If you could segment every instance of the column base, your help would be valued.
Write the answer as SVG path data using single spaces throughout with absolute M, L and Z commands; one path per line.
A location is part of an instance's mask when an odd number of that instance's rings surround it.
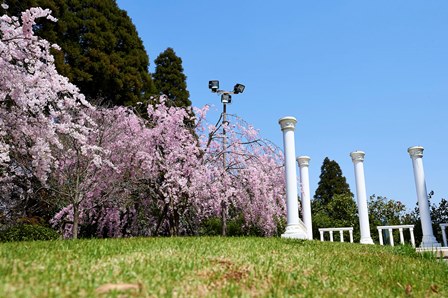
M 287 225 L 285 232 L 281 236 L 282 238 L 301 239 L 308 239 L 306 229 L 303 225 L 299 224 L 290 224 L 292 225 Z
M 422 241 L 420 245 L 421 248 L 426 248 L 441 247 L 441 244 L 437 242 L 437 241 L 435 237 L 431 235 L 432 236 L 423 236 Z
M 374 244 L 374 243 L 371 237 L 364 237 L 366 238 L 361 238 L 360 243 L 363 244 Z

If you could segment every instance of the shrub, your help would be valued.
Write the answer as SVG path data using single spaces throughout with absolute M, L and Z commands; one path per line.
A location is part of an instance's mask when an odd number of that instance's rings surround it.
M 9 228 L 0 232 L 0 242 L 24 241 L 45 240 L 54 240 L 59 238 L 59 234 L 54 230 L 50 228 L 39 225 L 21 224 Z
M 221 219 L 217 217 L 212 217 L 202 222 L 199 233 L 202 236 L 216 236 L 221 235 L 222 229 Z

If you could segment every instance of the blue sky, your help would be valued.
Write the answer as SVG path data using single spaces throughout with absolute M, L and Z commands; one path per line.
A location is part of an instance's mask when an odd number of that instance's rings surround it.
M 217 118 L 221 109 L 220 97 L 208 90 L 208 80 L 218 79 L 222 89 L 232 89 L 235 83 L 247 85 L 244 93 L 233 97 L 227 112 L 237 114 L 260 130 L 262 136 L 282 147 L 282 135 L 278 122 L 279 118 L 289 115 L 298 119 L 295 136 L 297 155 L 310 155 L 310 186 L 312 195 L 316 189 L 323 160 L 327 156 L 339 163 L 354 194 L 356 190 L 353 165 L 349 153 L 355 150 L 366 151 L 365 168 L 367 195 L 375 194 L 401 201 L 412 209 L 417 201 L 411 160 L 407 152 L 408 147 L 419 145 L 425 147 L 424 164 L 428 192 L 433 189 L 435 202 L 448 197 L 447 113 L 448 103 L 448 0 L 423 1 L 405 0 L 386 1 L 332 0 L 300 1 L 245 1 L 117 0 L 118 5 L 127 12 L 134 22 L 151 60 L 150 72 L 154 71 L 154 59 L 168 47 L 172 47 L 182 59 L 193 106 L 215 105 L 215 113 L 209 114 L 213 119 Z

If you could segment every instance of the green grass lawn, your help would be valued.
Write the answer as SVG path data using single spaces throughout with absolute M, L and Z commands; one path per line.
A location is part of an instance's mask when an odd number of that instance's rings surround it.
M 166 297 L 241 296 L 245 297 L 256 296 L 284 297 L 288 296 L 349 297 L 427 297 L 433 295 L 440 297 L 448 297 L 448 264 L 431 258 L 415 255 L 410 247 L 384 247 L 376 245 L 290 240 L 275 238 L 250 238 L 187 237 L 183 238 L 142 238 L 95 240 L 22 242 L 0 244 L 0 297 Z M 124 288 L 109 291 L 116 286 Z

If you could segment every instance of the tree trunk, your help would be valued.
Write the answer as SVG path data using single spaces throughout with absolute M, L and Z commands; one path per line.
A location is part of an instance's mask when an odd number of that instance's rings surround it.
M 156 228 L 154 232 L 154 235 L 157 236 L 159 232 L 159 229 L 162 223 L 165 218 L 168 211 L 169 204 L 165 204 L 164 208 L 160 216 L 159 217 L 158 222 L 156 226 Z
M 78 204 L 73 204 L 73 231 L 72 229 L 73 235 L 73 239 L 77 239 L 78 238 L 78 234 L 79 216 L 79 208 Z
M 225 201 L 223 200 L 221 203 L 222 210 L 221 210 L 222 228 L 222 236 L 226 236 L 227 224 L 227 205 Z

